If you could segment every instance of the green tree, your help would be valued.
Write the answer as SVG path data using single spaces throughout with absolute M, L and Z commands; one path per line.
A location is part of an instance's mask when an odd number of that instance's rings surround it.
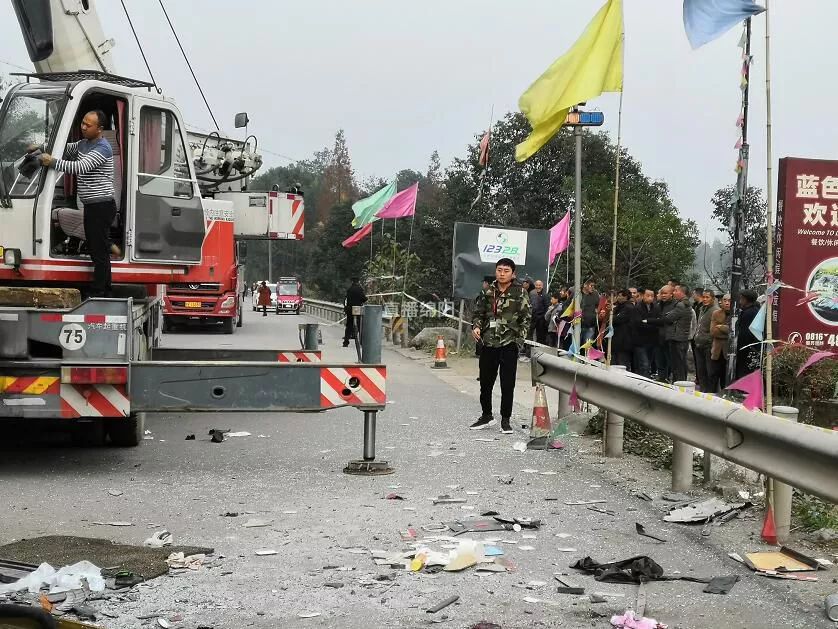
M 325 224 L 332 207 L 356 200 L 358 196 L 358 192 L 344 131 L 341 129 L 336 133 L 334 147 L 331 152 L 329 161 L 322 172 L 322 179 L 317 199 L 316 222 Z
M 746 191 L 742 204 L 743 216 L 740 238 L 742 248 L 742 276 L 740 289 L 753 287 L 764 280 L 765 274 L 766 247 L 767 241 L 765 220 L 767 205 L 761 189 L 749 186 Z M 719 287 L 729 287 L 730 283 L 733 240 L 732 218 L 734 210 L 735 186 L 728 186 L 717 190 L 711 200 L 713 207 L 712 217 L 720 224 L 719 231 L 725 236 L 725 257 L 726 265 L 712 275 L 711 279 Z

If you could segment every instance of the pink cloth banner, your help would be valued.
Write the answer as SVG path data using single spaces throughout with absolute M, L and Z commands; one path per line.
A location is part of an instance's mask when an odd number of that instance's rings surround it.
M 764 392 L 762 371 L 759 369 L 737 380 L 726 387 L 728 389 L 741 391 L 748 394 L 743 402 L 743 406 L 749 410 L 761 409 L 763 405 Z
M 798 377 L 807 369 L 823 359 L 831 357 L 838 357 L 838 354 L 832 352 L 826 351 L 822 351 L 820 352 L 816 352 L 812 355 L 809 358 L 799 370 L 797 374 Z
M 394 219 L 412 216 L 414 215 L 418 192 L 418 182 L 393 196 L 376 215 L 378 217 L 382 219 Z
M 571 212 L 567 212 L 565 215 L 557 224 L 550 228 L 550 244 L 549 255 L 550 265 L 554 262 L 556 256 L 565 251 L 569 245 Z

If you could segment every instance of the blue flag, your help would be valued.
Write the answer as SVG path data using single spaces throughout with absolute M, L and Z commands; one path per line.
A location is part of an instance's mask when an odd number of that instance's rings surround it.
M 721 36 L 739 22 L 765 11 L 764 7 L 755 4 L 754 0 L 684 0 L 683 9 L 683 17 L 685 30 L 691 46 L 695 49 Z
M 752 323 L 750 324 L 749 329 L 754 336 L 760 341 L 763 341 L 765 338 L 766 306 L 764 302 L 760 308 Z

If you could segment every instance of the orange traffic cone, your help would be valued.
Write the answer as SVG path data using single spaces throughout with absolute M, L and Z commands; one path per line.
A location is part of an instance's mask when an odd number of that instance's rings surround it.
M 546 449 L 551 438 L 552 430 L 551 420 L 546 399 L 545 389 L 543 384 L 539 383 L 535 385 L 535 396 L 530 431 L 530 441 L 527 445 L 528 449 Z
M 767 493 L 768 497 L 766 501 L 766 513 L 761 534 L 762 539 L 768 544 L 777 545 L 778 541 L 774 516 L 773 501 L 773 482 L 769 478 L 769 485 Z
M 448 368 L 447 361 L 447 349 L 442 336 L 438 334 L 433 368 L 438 369 L 444 369 Z

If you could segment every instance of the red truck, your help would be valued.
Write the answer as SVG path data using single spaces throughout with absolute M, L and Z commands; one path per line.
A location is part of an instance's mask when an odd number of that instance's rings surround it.
M 164 292 L 164 331 L 171 330 L 174 326 L 195 323 L 199 324 L 220 323 L 224 333 L 231 334 L 244 323 L 242 303 L 244 290 L 243 264 L 246 251 L 244 241 L 236 241 L 234 225 L 235 214 L 231 202 L 208 199 L 203 199 L 205 216 L 207 223 L 207 234 L 202 246 L 201 265 L 189 267 L 183 281 L 167 283 Z

